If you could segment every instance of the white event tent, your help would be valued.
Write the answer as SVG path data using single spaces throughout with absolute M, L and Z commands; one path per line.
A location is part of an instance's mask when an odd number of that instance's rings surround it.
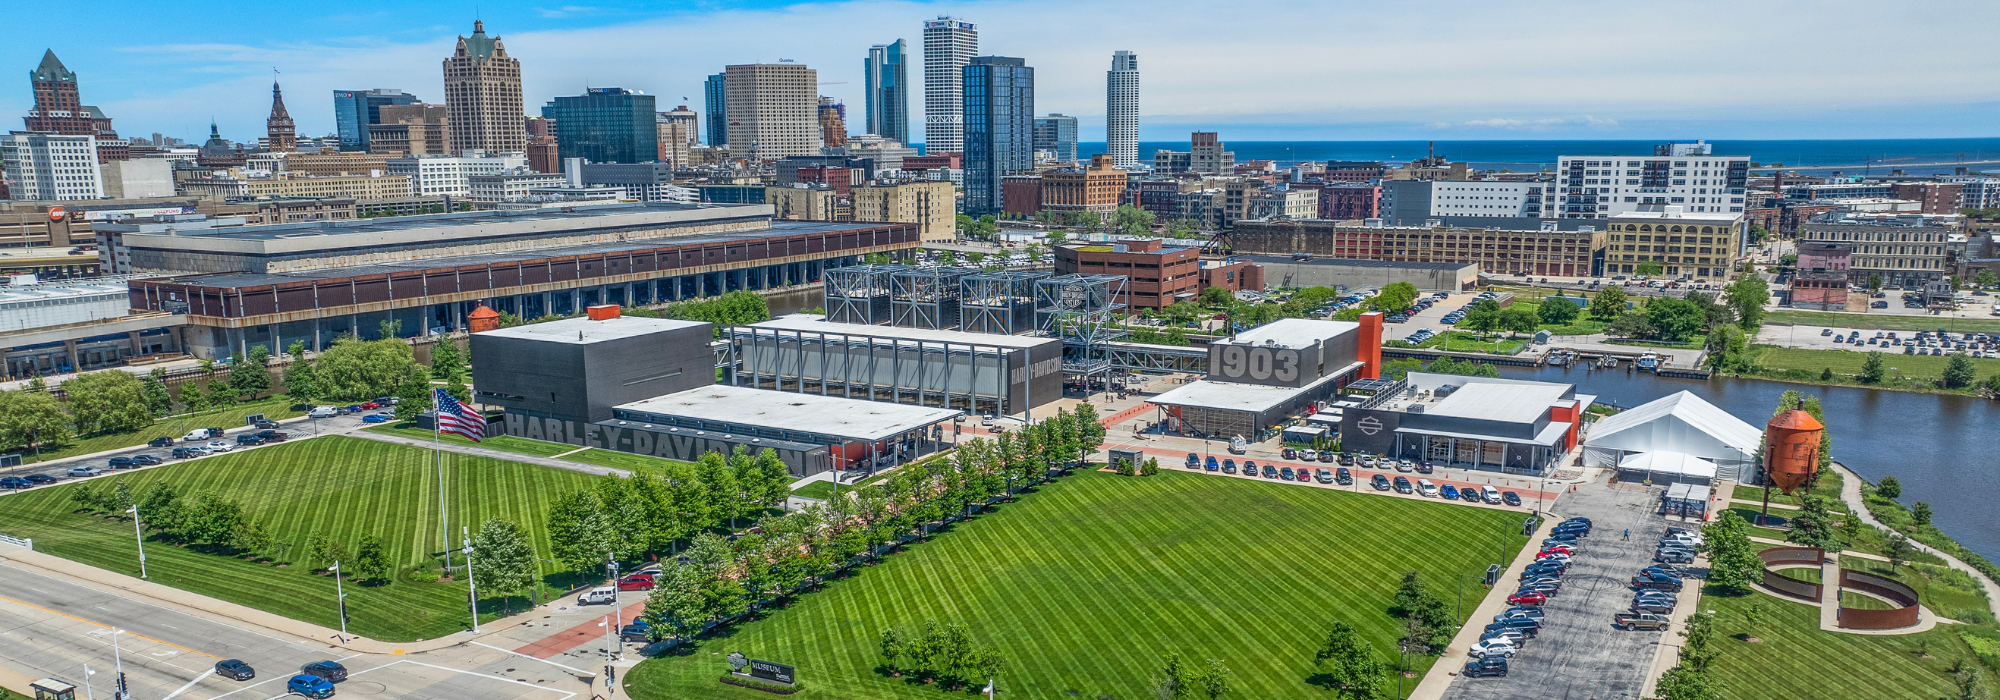
M 1591 426 L 1583 442 L 1585 466 L 1623 469 L 1628 456 L 1644 453 L 1674 453 L 1712 464 L 1714 468 L 1711 478 L 1750 480 L 1757 474 L 1755 459 L 1763 438 L 1761 430 L 1684 390 L 1598 421 Z

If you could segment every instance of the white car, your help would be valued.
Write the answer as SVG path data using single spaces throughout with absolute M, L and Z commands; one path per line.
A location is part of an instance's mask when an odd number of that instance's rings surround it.
M 1420 494 L 1426 497 L 1437 497 L 1439 494 L 1439 489 L 1434 483 L 1427 479 L 1419 479 L 1417 485 L 1417 489 Z
M 309 417 L 316 418 L 328 418 L 335 417 L 338 413 L 337 408 L 332 406 L 315 406 L 309 413 Z
M 204 428 L 191 431 L 181 438 L 182 442 L 191 442 L 201 440 L 205 440 L 211 437 L 208 430 Z
M 1484 502 L 1488 504 L 1498 504 L 1502 503 L 1502 498 L 1501 494 L 1497 489 L 1490 485 L 1486 485 L 1481 488 L 1481 497 Z
M 228 443 L 220 441 L 211 441 L 203 446 L 211 452 L 227 452 L 232 450 L 234 446 Z
M 70 477 L 92 477 L 97 476 L 103 473 L 100 469 L 88 466 L 79 466 L 67 470 L 66 474 Z
M 1516 654 L 1518 650 L 1511 641 L 1504 637 L 1496 637 L 1475 642 L 1470 648 L 1468 654 L 1474 658 L 1484 658 L 1489 656 L 1510 657 Z

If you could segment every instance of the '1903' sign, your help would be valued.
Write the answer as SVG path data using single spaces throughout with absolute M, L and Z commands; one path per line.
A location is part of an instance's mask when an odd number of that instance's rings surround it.
M 752 677 L 789 684 L 794 683 L 794 667 L 760 660 L 751 660 L 750 671 Z

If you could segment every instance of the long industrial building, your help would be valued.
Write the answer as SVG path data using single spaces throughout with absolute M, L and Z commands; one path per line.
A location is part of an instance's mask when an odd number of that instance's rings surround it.
M 788 392 L 863 399 L 955 409 L 971 413 L 1002 415 L 1027 413 L 1037 406 L 1062 398 L 1064 341 L 1060 338 L 829 322 L 819 315 L 797 314 L 725 330 L 733 359 L 732 384 Z
M 462 329 L 464 316 L 480 305 L 526 318 L 573 314 L 595 304 L 640 305 L 818 282 L 824 269 L 858 263 L 864 255 L 908 251 L 922 244 L 917 224 L 772 221 L 769 206 L 648 203 L 558 210 L 496 211 L 334 222 L 180 230 L 161 224 L 101 227 L 98 234 L 110 258 L 133 271 L 197 271 L 129 282 L 132 309 L 180 314 L 186 320 L 185 347 L 194 355 L 211 358 L 263 344 L 277 351 L 297 339 L 316 349 L 349 332 L 372 338 L 383 320 L 399 320 L 404 336 Z

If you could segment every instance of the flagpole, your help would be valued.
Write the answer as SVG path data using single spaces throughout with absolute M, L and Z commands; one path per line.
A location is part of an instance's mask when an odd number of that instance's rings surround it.
M 434 449 L 436 469 L 438 477 L 441 538 L 443 544 L 445 559 L 445 571 L 451 571 L 448 525 L 448 515 L 445 498 L 445 484 L 442 471 L 441 432 L 441 422 L 442 410 L 441 403 L 435 393 L 442 390 L 434 389 L 433 404 Z

